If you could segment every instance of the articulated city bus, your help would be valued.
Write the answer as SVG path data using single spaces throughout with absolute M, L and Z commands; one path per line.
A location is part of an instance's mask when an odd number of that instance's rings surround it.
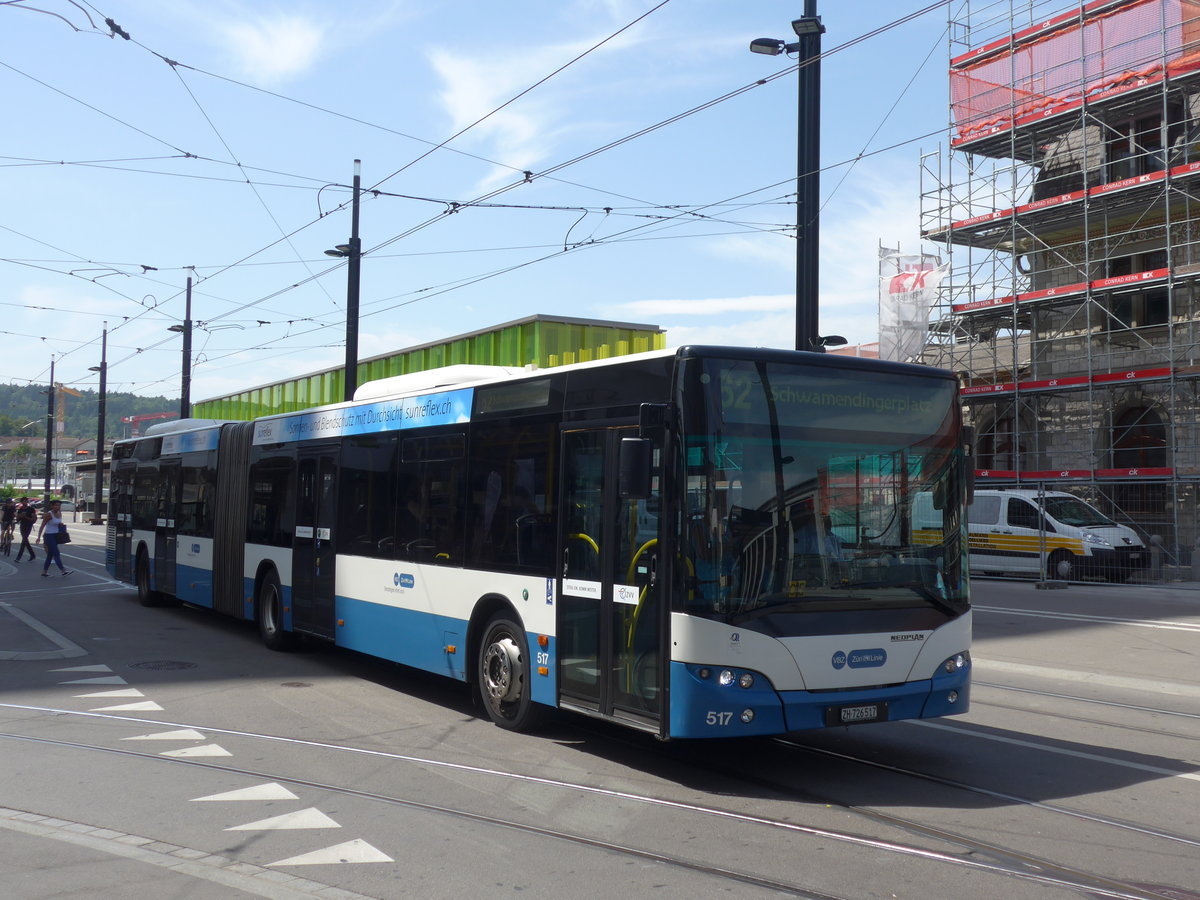
M 815 353 L 694 346 L 542 370 L 455 366 L 364 384 L 350 403 L 264 417 L 251 422 L 172 421 L 113 449 L 107 564 L 113 577 L 136 586 L 141 603 L 186 602 L 254 622 L 267 647 L 283 650 L 301 636 L 465 681 L 475 688 L 496 725 L 529 729 L 549 707 L 568 709 L 671 738 L 728 737 L 963 713 L 968 709 L 971 629 L 964 512 L 971 473 L 954 376 L 936 369 Z M 917 495 L 925 496 L 920 523 L 912 519 Z

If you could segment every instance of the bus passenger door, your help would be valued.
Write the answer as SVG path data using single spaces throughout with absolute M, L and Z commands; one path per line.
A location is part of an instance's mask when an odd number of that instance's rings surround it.
M 157 505 L 154 556 L 154 590 L 171 597 L 176 595 L 177 520 L 181 470 L 179 460 L 160 462 L 156 494 Z
M 557 613 L 557 651 L 563 704 L 616 718 L 657 732 L 662 711 L 661 629 L 657 572 L 659 524 L 657 491 L 649 500 L 620 499 L 617 488 L 617 457 L 621 438 L 636 436 L 635 429 L 605 429 L 568 431 L 563 434 L 563 482 L 559 549 L 561 573 Z
M 132 554 L 132 507 L 134 466 L 111 465 L 110 470 L 109 499 L 105 512 L 108 522 L 108 537 L 110 544 L 106 549 L 107 560 L 111 561 L 111 572 L 118 581 L 133 583 L 134 577 Z
M 335 638 L 335 539 L 337 491 L 336 487 L 337 447 L 304 449 L 299 454 L 297 474 L 297 505 L 292 560 L 292 594 L 293 630 L 329 639 Z

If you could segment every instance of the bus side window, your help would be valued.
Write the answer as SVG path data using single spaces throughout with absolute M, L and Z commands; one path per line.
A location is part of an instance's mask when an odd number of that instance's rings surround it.
M 461 565 L 463 560 L 463 519 L 465 479 L 465 436 L 461 431 L 406 439 L 402 442 L 401 461 L 398 468 L 396 500 L 397 516 L 395 534 L 397 558 L 446 564 Z
M 339 552 L 377 558 L 392 559 L 394 552 L 393 522 L 395 511 L 392 501 L 398 441 L 396 435 L 349 436 L 344 442 L 341 455 L 341 479 L 339 506 Z
M 520 423 L 498 422 L 479 427 L 472 439 L 470 488 L 467 503 L 468 564 L 505 571 L 545 570 L 552 562 L 555 537 L 554 496 L 554 461 L 558 438 L 556 424 L 537 420 Z
M 250 488 L 251 496 L 247 542 L 276 546 L 290 546 L 295 514 L 295 500 L 291 486 L 291 478 L 295 463 L 290 456 L 264 457 L 253 464 L 250 471 Z

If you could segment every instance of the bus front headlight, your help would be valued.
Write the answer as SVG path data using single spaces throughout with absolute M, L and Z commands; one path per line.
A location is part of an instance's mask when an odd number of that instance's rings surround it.
M 942 665 L 944 671 L 948 674 L 953 674 L 966 668 L 970 665 L 971 660 L 969 651 L 964 651 L 944 661 Z

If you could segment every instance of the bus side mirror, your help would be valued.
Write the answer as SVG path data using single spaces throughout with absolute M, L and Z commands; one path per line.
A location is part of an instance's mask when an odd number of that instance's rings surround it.
M 962 435 L 965 467 L 966 497 L 967 506 L 973 505 L 976 483 L 975 432 L 974 426 L 963 426 Z
M 651 473 L 653 442 L 646 438 L 624 437 L 620 443 L 618 463 L 618 491 L 621 499 L 647 499 L 651 493 Z

